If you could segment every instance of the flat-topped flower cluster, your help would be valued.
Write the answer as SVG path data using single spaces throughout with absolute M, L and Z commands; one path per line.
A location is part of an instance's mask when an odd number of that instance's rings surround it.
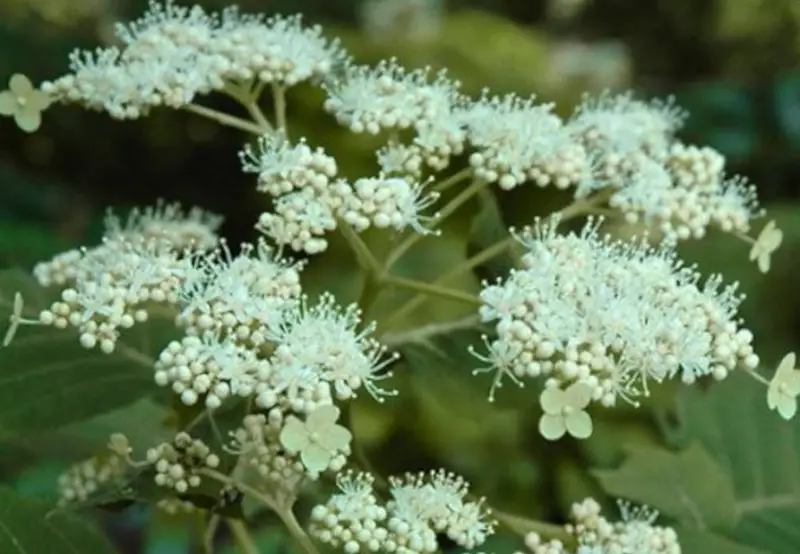
M 761 215 L 754 188 L 744 177 L 726 175 L 724 156 L 713 148 L 683 143 L 676 137 L 687 115 L 670 100 L 644 101 L 628 93 L 586 97 L 566 119 L 533 96 L 482 94 L 471 98 L 445 71 L 406 68 L 394 58 L 370 67 L 356 64 L 336 41 L 296 17 L 247 15 L 232 7 L 218 13 L 152 0 L 145 15 L 117 28 L 118 45 L 70 55 L 70 73 L 36 87 L 18 74 L 0 96 L 0 115 L 13 116 L 24 131 L 36 130 L 43 110 L 55 103 L 75 103 L 123 119 L 142 118 L 158 107 L 179 108 L 255 135 L 239 154 L 243 174 L 251 175 L 267 206 L 254 226 L 261 238 L 232 249 L 220 236 L 221 216 L 162 202 L 121 219 L 109 212 L 101 245 L 67 251 L 37 265 L 32 274 L 42 287 L 58 289 L 58 298 L 32 319 L 22 318 L 23 300 L 18 293 L 4 346 L 10 345 L 21 323 L 74 330 L 82 347 L 111 355 L 125 349 L 126 334 L 155 318 L 171 317 L 180 335 L 165 344 L 153 363 L 153 380 L 210 421 L 223 405 L 238 400 L 249 408 L 237 428 L 214 444 L 183 428 L 135 461 L 125 436 L 113 436 L 108 453 L 75 466 L 58 481 L 62 505 L 85 501 L 101 487 L 134 472 L 148 475 L 166 495 L 158 505 L 173 512 L 194 509 L 186 495 L 210 480 L 220 485 L 221 495 L 246 493 L 276 511 L 296 536 L 298 526 L 285 514 L 307 482 L 333 476 L 340 490 L 311 512 L 310 533 L 319 541 L 347 552 L 380 551 L 415 554 L 437 551 L 442 535 L 466 550 L 479 547 L 496 529 L 485 500 L 471 498 L 466 480 L 443 470 L 389 479 L 385 503 L 373 487 L 377 476 L 351 469 L 355 438 L 341 408 L 363 390 L 380 402 L 398 392 L 381 386 L 398 354 L 387 353 L 387 326 L 426 295 L 470 304 L 476 319 L 494 326 L 482 352 L 472 349 L 480 373 L 495 373 L 488 398 L 507 380 L 520 384 L 539 378 L 540 432 L 547 439 L 590 437 L 594 428 L 588 406 L 613 407 L 621 400 L 637 405 L 651 384 L 678 377 L 687 385 L 707 376 L 718 381 L 741 370 L 768 384 L 767 405 L 788 419 L 796 414 L 800 383 L 793 353 L 787 355 L 771 382 L 760 376 L 752 335 L 736 314 L 743 297 L 718 274 L 705 279 L 677 258 L 675 244 L 719 229 L 750 244 L 749 257 L 766 273 L 783 236 L 772 221 L 752 237 L 752 221 Z M 436 240 L 441 223 L 472 198 L 525 186 L 552 187 L 571 193 L 571 204 L 479 253 L 431 284 L 395 274 L 392 266 L 420 240 Z M 624 509 L 622 523 L 607 522 L 593 500 L 574 505 L 568 544 L 530 534 L 526 544 L 536 554 L 629 552 L 680 553 L 674 531 L 654 526 L 654 513 Z M 354 133 L 378 136 L 373 174 L 346 177 L 327 148 L 305 137 L 291 138 L 286 117 L 287 89 L 305 82 L 324 91 L 322 109 Z M 303 290 L 303 269 L 325 250 L 334 231 L 342 234 L 366 276 L 360 301 L 342 307 L 329 292 L 310 299 Z M 498 254 L 523 247 L 506 277 L 483 284 L 478 295 L 445 285 Z M 389 315 L 374 312 L 376 321 L 361 321 L 383 289 L 400 287 L 420 295 Z M 196 103 L 212 91 L 228 95 L 246 110 L 249 120 Z M 626 243 L 607 235 L 605 223 L 614 220 L 647 229 L 648 236 Z M 370 229 L 393 233 L 388 254 L 372 252 L 360 235 Z M 274 121 L 264 115 L 259 102 L 265 89 L 273 95 Z M 587 217 L 581 230 L 558 230 L 576 217 Z M 425 327 L 396 334 L 426 341 Z M 311 554 L 310 539 L 300 531 L 299 539 Z

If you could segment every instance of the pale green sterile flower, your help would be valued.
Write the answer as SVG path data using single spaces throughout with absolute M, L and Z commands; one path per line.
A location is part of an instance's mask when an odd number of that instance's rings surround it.
M 784 419 L 789 420 L 793 418 L 797 410 L 797 398 L 800 393 L 800 371 L 795 369 L 796 357 L 794 352 L 789 352 L 781 361 L 769 385 L 767 395 L 767 401 L 768 405 L 771 410 L 776 410 Z
M 21 74 L 14 74 L 9 81 L 9 89 L 4 91 L 0 92 L 0 115 L 13 117 L 18 127 L 25 132 L 35 132 L 41 124 L 41 113 L 50 105 L 50 98 L 46 93 L 34 87 L 28 78 Z
M 768 222 L 763 228 L 751 249 L 749 256 L 750 261 L 756 261 L 760 271 L 767 274 L 771 265 L 771 256 L 779 247 L 782 242 L 783 234 L 781 230 L 777 228 L 774 220 Z
M 592 388 L 585 383 L 578 382 L 571 385 L 565 390 L 553 387 L 545 389 L 540 396 L 540 403 L 544 413 L 539 422 L 539 430 L 543 437 L 549 440 L 556 440 L 560 438 L 567 432 L 574 437 L 580 439 L 588 438 L 592 433 L 593 427 L 591 418 L 585 410 L 592 398 Z
M 291 453 L 300 455 L 300 459 L 311 475 L 317 475 L 326 469 L 336 453 L 349 451 L 349 446 L 353 436 L 348 429 L 336 423 L 341 412 L 335 405 L 323 405 L 310 414 L 304 422 L 294 416 L 289 416 L 280 434 L 280 441 L 284 448 Z

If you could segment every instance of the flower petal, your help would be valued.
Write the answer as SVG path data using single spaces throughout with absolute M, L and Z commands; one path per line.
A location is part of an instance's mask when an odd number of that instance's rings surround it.
M 318 443 L 329 450 L 334 451 L 343 451 L 348 450 L 352 439 L 352 434 L 349 429 L 340 425 L 332 424 L 318 431 L 319 434 Z
M 587 412 L 583 410 L 575 410 L 566 417 L 565 426 L 570 435 L 579 439 L 585 439 L 592 435 L 593 429 L 593 424 L 591 418 Z
M 17 99 L 15 95 L 9 90 L 4 91 L 0 92 L 0 115 L 7 116 L 11 116 L 15 114 L 18 109 Z
M 18 97 L 27 98 L 33 89 L 33 86 L 28 77 L 22 74 L 13 74 L 9 81 L 9 90 Z
M 771 266 L 771 261 L 770 252 L 762 252 L 758 257 L 757 264 L 759 271 L 763 274 L 769 273 Z
M 540 404 L 544 412 L 548 414 L 560 414 L 561 410 L 566 404 L 566 397 L 564 391 L 558 388 L 547 388 L 540 394 Z
M 562 437 L 566 431 L 564 417 L 560 415 L 544 414 L 539 421 L 539 429 L 540 433 L 545 439 L 553 441 Z
M 310 432 L 319 431 L 324 430 L 327 426 L 338 421 L 340 413 L 339 408 L 332 404 L 328 404 L 319 407 L 306 418 L 306 425 Z
M 775 410 L 780 400 L 781 396 L 780 389 L 779 391 L 778 383 L 773 381 L 768 388 L 767 393 L 767 404 L 770 410 Z
M 280 442 L 286 450 L 293 454 L 301 451 L 310 443 L 309 433 L 304 423 L 295 416 L 289 416 L 286 421 L 279 437 Z
M 588 384 L 581 382 L 577 382 L 573 384 L 566 390 L 567 404 L 572 407 L 578 409 L 583 409 L 588 405 L 592 398 L 593 390 Z
M 37 110 L 31 110 L 27 106 L 23 109 L 18 111 L 15 115 L 15 121 L 18 127 L 23 131 L 30 133 L 35 131 L 41 126 L 41 112 Z
M 26 104 L 32 108 L 37 110 L 41 112 L 48 108 L 51 103 L 51 99 L 49 95 L 38 89 L 34 89 L 29 95 L 26 99 Z
M 300 456 L 302 462 L 312 475 L 318 474 L 326 470 L 331 459 L 333 457 L 332 452 L 320 445 L 314 443 L 310 443 L 301 451 Z
M 784 357 L 779 364 L 779 365 L 773 378 L 774 381 L 784 381 L 796 367 L 796 356 L 794 352 L 789 352 Z
M 797 402 L 796 398 L 784 395 L 780 399 L 777 405 L 777 410 L 783 419 L 787 420 L 791 420 L 796 413 L 797 409 Z

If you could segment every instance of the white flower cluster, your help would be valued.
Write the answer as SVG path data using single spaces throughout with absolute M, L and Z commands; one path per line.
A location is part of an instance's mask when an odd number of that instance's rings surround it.
M 123 475 L 128 467 L 125 460 L 119 456 L 111 453 L 90 458 L 73 465 L 58 477 L 57 483 L 58 505 L 63 507 L 70 504 L 84 502 L 104 485 Z
M 681 549 L 677 535 L 672 528 L 653 525 L 658 517 L 658 512 L 644 507 L 635 508 L 624 502 L 619 503 L 622 521 L 612 522 L 602 516 L 599 504 L 594 499 L 587 499 L 582 502 L 574 504 L 571 511 L 571 522 L 565 526 L 565 530 L 574 538 L 578 546 L 573 550 L 558 540 L 543 541 L 539 535 L 533 532 L 526 535 L 525 540 L 526 545 L 533 554 L 681 554 Z
M 409 144 L 391 142 L 378 152 L 379 163 L 387 173 L 418 178 L 424 163 L 437 172 L 447 167 L 450 157 L 471 148 L 470 163 L 476 177 L 509 190 L 527 182 L 564 189 L 575 186 L 578 199 L 603 188 L 612 207 L 621 210 L 629 222 L 643 221 L 671 238 L 701 238 L 712 225 L 728 232 L 747 233 L 752 219 L 761 215 L 754 188 L 741 177 L 725 177 L 723 156 L 711 148 L 684 145 L 673 138 L 687 116 L 670 101 L 643 102 L 628 93 L 616 96 L 606 93 L 595 99 L 586 99 L 566 121 L 555 115 L 552 104 L 536 104 L 533 97 L 483 95 L 474 101 L 460 94 L 458 82 L 449 82 L 443 73 L 430 80 L 430 70 L 406 70 L 392 60 L 373 67 L 349 66 L 343 78 L 328 82 L 325 108 L 352 131 L 376 134 L 381 131 L 413 129 L 414 137 Z
M 220 460 L 202 440 L 192 438 L 189 434 L 182 432 L 177 434 L 171 443 L 163 443 L 147 451 L 146 458 L 147 463 L 152 465 L 156 473 L 154 479 L 157 486 L 172 489 L 179 494 L 184 494 L 191 488 L 198 488 L 203 480 L 197 471 L 205 468 L 214 469 L 220 465 Z
M 490 366 L 475 372 L 496 371 L 490 399 L 505 376 L 519 383 L 525 378 L 546 377 L 546 390 L 541 399 L 546 415 L 562 417 L 561 423 L 549 423 L 545 435 L 559 435 L 570 428 L 568 418 L 583 418 L 584 423 L 573 423 L 578 435 L 586 435 L 585 417 L 577 414 L 592 400 L 613 407 L 619 397 L 628 400 L 647 391 L 647 380 L 661 381 L 680 374 L 687 384 L 707 374 L 720 381 L 738 367 L 753 369 L 758 365 L 758 357 L 753 353 L 751 332 L 741 327 L 735 312 L 742 298 L 736 292 L 737 284 L 723 288 L 720 276 L 712 276 L 703 285 L 696 270 L 682 265 L 669 245 L 653 248 L 643 244 L 623 243 L 598 235 L 599 221 L 589 221 L 581 233 L 556 234 L 557 218 L 528 229 L 520 239 L 527 251 L 522 260 L 523 268 L 512 271 L 507 280 L 485 285 L 480 297 L 484 303 L 479 312 L 484 322 L 496 321 L 497 339 L 487 342 L 489 353 L 477 356 Z M 587 390 L 568 388 L 581 382 Z M 566 388 L 566 394 L 553 393 Z
M 133 212 L 124 225 L 114 216 L 107 217 L 105 238 L 100 246 L 73 250 L 58 255 L 50 261 L 37 264 L 32 272 L 40 285 L 63 287 L 61 298 L 39 314 L 39 320 L 18 322 L 50 325 L 60 328 L 74 327 L 79 331 L 81 344 L 86 348 L 98 347 L 105 353 L 113 352 L 122 329 L 128 329 L 135 324 L 146 321 L 154 304 L 177 304 L 184 284 L 196 280 L 198 271 L 193 262 L 198 247 L 210 247 L 215 240 L 220 218 L 196 209 L 184 214 L 177 204 L 160 204 L 156 207 Z
M 467 501 L 468 485 L 462 477 L 440 470 L 425 474 L 407 475 L 402 478 L 390 478 L 390 500 L 381 506 L 373 490 L 374 479 L 370 474 L 348 472 L 338 476 L 339 492 L 331 497 L 325 505 L 318 505 L 312 510 L 310 532 L 322 542 L 352 554 L 362 551 L 374 552 L 378 551 L 403 554 L 419 554 L 436 552 L 439 548 L 436 534 L 444 534 L 459 546 L 472 549 L 482 544 L 494 532 L 495 522 L 491 520 L 482 500 Z
M 268 136 L 259 138 L 257 148 L 247 147 L 240 153 L 243 171 L 258 174 L 258 190 L 273 197 L 273 210 L 262 213 L 256 227 L 278 245 L 287 246 L 296 251 L 314 254 L 324 251 L 328 245 L 325 235 L 335 230 L 341 219 L 361 233 L 372 226 L 379 228 L 390 228 L 400 231 L 410 228 L 421 234 L 431 233 L 424 224 L 434 219 L 421 213 L 438 199 L 437 193 L 425 194 L 423 183 L 413 179 L 380 175 L 375 178 L 360 178 L 351 183 L 343 179 L 335 179 L 338 171 L 336 161 L 321 148 L 311 149 L 303 139 L 294 145 L 281 136 Z
M 325 40 L 319 27 L 303 27 L 299 16 L 266 18 L 256 15 L 246 15 L 231 7 L 220 13 L 206 13 L 200 6 L 181 7 L 168 0 L 162 2 L 151 0 L 148 11 L 135 22 L 117 25 L 116 34 L 122 45 L 88 51 L 77 50 L 70 55 L 70 74 L 42 85 L 42 89 L 56 100 L 80 103 L 90 108 L 103 110 L 118 119 L 134 119 L 146 115 L 152 107 L 163 106 L 180 108 L 193 102 L 195 96 L 222 90 L 235 83 L 259 83 L 291 86 L 306 80 L 323 78 L 346 58 L 338 43 Z

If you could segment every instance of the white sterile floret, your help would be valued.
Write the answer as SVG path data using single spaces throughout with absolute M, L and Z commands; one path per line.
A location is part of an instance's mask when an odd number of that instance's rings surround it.
M 304 298 L 299 305 L 285 314 L 283 321 L 272 330 L 268 338 L 277 345 L 271 359 L 275 376 L 271 385 L 286 396 L 293 411 L 311 413 L 320 405 L 330 402 L 331 396 L 344 401 L 355 397 L 358 389 L 364 387 L 369 394 L 379 401 L 385 396 L 394 396 L 397 392 L 383 389 L 376 383 L 392 376 L 383 370 L 398 357 L 385 355 L 385 348 L 369 335 L 376 329 L 373 323 L 358 330 L 361 324 L 361 314 L 357 305 L 353 304 L 343 309 L 338 306 L 333 296 L 325 293 L 313 306 Z M 269 408 L 278 401 L 273 391 L 259 395 L 256 402 L 260 407 Z
M 231 445 L 225 449 L 238 457 L 241 464 L 257 471 L 261 478 L 269 482 L 270 486 L 278 488 L 290 494 L 296 494 L 307 473 L 303 463 L 284 449 L 279 440 L 279 436 L 284 420 L 282 413 L 274 408 L 268 416 L 261 414 L 253 414 L 245 417 L 241 426 L 231 433 Z
M 430 79 L 430 68 L 409 70 L 399 65 L 396 59 L 382 61 L 374 67 L 349 64 L 344 68 L 343 75 L 329 79 L 324 84 L 327 95 L 324 105 L 325 110 L 335 116 L 338 122 L 356 133 L 377 134 L 384 130 L 397 130 L 406 129 L 425 122 L 431 122 L 449 114 L 458 98 L 459 83 L 448 80 L 444 72 L 438 73 L 434 79 Z
M 762 229 L 757 238 L 753 243 L 752 247 L 749 253 L 749 259 L 756 262 L 761 273 L 768 273 L 771 266 L 771 256 L 780 246 L 783 240 L 783 232 L 776 227 L 775 221 L 769 221 Z
M 680 374 L 686 384 L 708 374 L 719 380 L 738 367 L 752 369 L 759 363 L 751 345 L 752 334 L 741 327 L 735 313 L 741 301 L 736 284 L 724 288 L 720 276 L 713 276 L 701 285 L 699 272 L 680 263 L 670 243 L 654 248 L 642 243 L 627 244 L 598 235 L 599 222 L 590 220 L 580 234 L 556 235 L 557 219 L 546 223 L 539 222 L 519 238 L 528 251 L 522 258 L 523 269 L 513 270 L 507 280 L 485 285 L 480 297 L 486 305 L 479 311 L 484 321 L 496 321 L 497 338 L 489 343 L 490 356 L 480 356 L 496 374 L 490 395 L 505 375 L 516 381 L 530 377 L 547 376 L 549 386 L 564 389 L 579 381 L 592 387 L 592 400 L 613 407 L 618 397 L 629 400 L 647 391 L 647 380 L 661 381 Z
M 192 406 L 202 399 L 209 410 L 219 408 L 224 400 L 230 396 L 249 397 L 267 386 L 271 373 L 271 367 L 268 361 L 258 358 L 255 352 L 236 343 L 231 335 L 221 337 L 219 332 L 207 331 L 201 336 L 188 336 L 179 341 L 172 341 L 160 354 L 155 364 L 155 382 L 160 386 L 171 386 L 172 390 L 179 396 L 183 404 Z
M 335 405 L 322 405 L 309 414 L 304 421 L 291 414 L 287 417 L 279 436 L 280 443 L 289 453 L 298 455 L 308 474 L 312 479 L 316 479 L 321 473 L 329 469 L 341 469 L 350 453 L 350 444 L 352 440 L 352 434 L 346 427 L 336 424 L 340 415 L 340 411 Z
M 157 486 L 171 489 L 180 494 L 186 494 L 190 488 L 198 488 L 202 482 L 200 471 L 204 469 L 216 469 L 220 464 L 220 460 L 203 441 L 193 438 L 185 432 L 179 432 L 171 443 L 163 443 L 147 451 L 146 458 L 147 463 L 152 465 L 155 471 L 154 481 Z
M 553 104 L 535 104 L 534 97 L 524 98 L 511 94 L 500 97 L 489 97 L 485 92 L 481 99 L 464 109 L 460 116 L 467 130 L 467 140 L 476 151 L 470 156 L 470 163 L 475 170 L 476 176 L 489 182 L 497 182 L 502 189 L 510 190 L 530 180 L 537 180 L 542 186 L 552 181 L 562 186 L 569 183 L 576 174 L 582 173 L 582 156 L 574 146 L 570 146 L 560 118 L 552 112 Z
M 525 535 L 525 545 L 532 554 L 681 554 L 681 549 L 676 532 L 671 528 L 654 525 L 659 514 L 654 510 L 644 507 L 633 507 L 625 502 L 618 502 L 622 520 L 614 522 L 609 520 L 601 514 L 601 507 L 594 499 L 590 498 L 572 505 L 569 523 L 563 528 L 570 537 L 569 541 L 573 546 L 568 546 L 556 539 L 546 541 L 534 531 Z
M 593 387 L 579 381 L 572 384 L 565 390 L 558 388 L 557 384 L 545 388 L 540 397 L 540 403 L 544 413 L 539 422 L 539 429 L 542 436 L 549 440 L 557 440 L 567 433 L 576 438 L 583 439 L 590 437 L 593 429 L 592 421 L 585 409 L 590 403 L 594 391 Z
M 435 234 L 427 226 L 437 219 L 438 215 L 426 216 L 421 213 L 440 198 L 437 192 L 425 193 L 424 188 L 426 184 L 399 177 L 388 177 L 380 175 L 373 178 L 360 178 L 352 184 L 353 194 L 344 205 L 341 211 L 343 219 L 358 231 L 362 231 L 372 226 L 379 228 L 391 228 L 400 232 L 410 227 L 414 232 L 422 235 Z
M 301 292 L 299 272 L 303 267 L 299 264 L 292 264 L 276 256 L 273 250 L 263 240 L 255 244 L 243 244 L 240 253 L 234 257 L 224 242 L 218 250 L 200 259 L 197 264 L 202 271 L 199 277 L 185 283 L 181 291 L 182 310 L 177 322 L 191 334 L 199 334 L 206 330 L 223 330 L 234 335 L 237 339 L 257 346 L 263 344 L 268 326 L 276 324 L 283 316 L 284 312 L 294 306 Z
M 275 197 L 300 189 L 310 188 L 321 193 L 325 192 L 331 179 L 335 177 L 338 171 L 335 159 L 327 155 L 321 147 L 312 150 L 303 138 L 297 144 L 292 144 L 282 136 L 265 135 L 259 138 L 256 147 L 247 146 L 239 153 L 244 173 L 254 173 L 258 175 L 258 190 Z
M 188 212 L 184 212 L 180 203 L 166 204 L 162 199 L 154 206 L 133 209 L 124 222 L 109 209 L 105 219 L 105 236 L 112 238 L 138 236 L 166 241 L 176 250 L 192 249 L 207 250 L 214 248 L 219 240 L 218 231 L 223 221 L 222 216 L 207 212 L 198 207 L 191 208 Z
M 796 356 L 794 352 L 790 352 L 783 357 L 768 387 L 767 398 L 767 403 L 770 410 L 777 410 L 781 417 L 787 420 L 793 419 L 797 411 L 797 397 L 800 396 L 800 371 L 795 367 L 796 361 Z

